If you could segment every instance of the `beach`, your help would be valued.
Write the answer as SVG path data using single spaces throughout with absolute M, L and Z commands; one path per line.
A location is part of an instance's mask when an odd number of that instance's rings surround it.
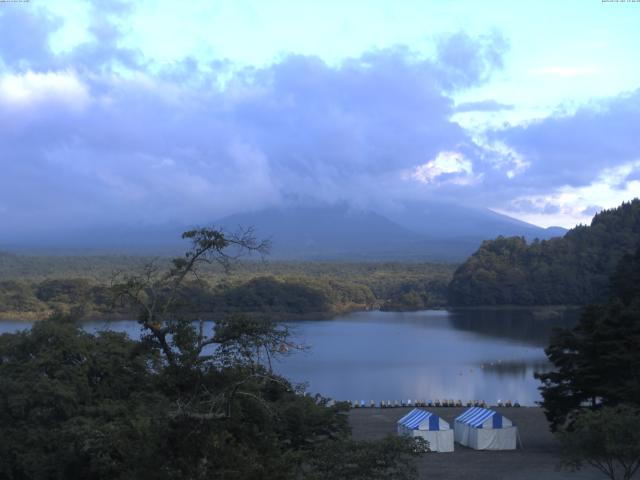
M 558 451 L 559 445 L 550 431 L 542 409 L 537 407 L 493 408 L 518 425 L 522 446 L 514 451 L 478 451 L 455 444 L 455 451 L 451 453 L 431 453 L 423 454 L 416 460 L 420 479 L 435 480 L 439 479 L 490 480 L 508 479 L 519 480 L 593 480 L 605 478 L 602 474 L 589 466 L 580 471 L 574 472 L 558 469 L 560 458 Z M 349 420 L 355 440 L 370 440 L 382 438 L 387 435 L 396 433 L 396 422 L 412 408 L 357 408 L 350 411 Z M 454 407 L 428 408 L 453 426 L 454 418 L 462 413 L 466 408 Z

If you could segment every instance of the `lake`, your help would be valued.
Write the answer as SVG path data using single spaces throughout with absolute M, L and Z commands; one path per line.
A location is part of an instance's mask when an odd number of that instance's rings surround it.
M 531 406 L 540 398 L 538 390 L 539 383 L 533 376 L 534 372 L 549 370 L 544 350 L 553 327 L 569 327 L 576 323 L 578 312 L 570 310 L 541 315 L 538 309 L 495 309 L 433 310 L 414 312 L 361 312 L 340 316 L 331 320 L 288 322 L 296 342 L 309 348 L 304 351 L 290 353 L 275 364 L 274 368 L 295 383 L 308 381 L 308 390 L 339 400 L 434 400 L 438 399 L 481 400 L 491 403 L 508 400 Z M 139 335 L 139 326 L 133 321 L 90 322 L 85 326 L 90 332 L 106 328 L 128 332 L 133 338 Z M 28 327 L 29 323 L 4 321 L 0 325 L 0 334 Z

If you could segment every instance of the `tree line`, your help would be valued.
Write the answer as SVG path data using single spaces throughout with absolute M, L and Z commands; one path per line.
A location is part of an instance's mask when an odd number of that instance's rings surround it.
M 543 241 L 535 241 L 529 244 L 521 237 L 499 237 L 495 240 L 485 241 L 478 250 L 456 270 L 448 289 L 448 301 L 454 305 L 580 305 L 605 301 L 610 295 L 609 280 L 621 258 L 627 254 L 633 253 L 640 240 L 640 200 L 635 199 L 614 209 L 602 211 L 594 217 L 590 226 L 579 226 L 569 231 L 565 236 Z
M 447 286 L 454 269 L 448 265 L 426 264 L 367 263 L 360 264 L 280 262 L 272 264 L 253 262 L 236 264 L 229 276 L 207 264 L 197 278 L 188 279 L 184 286 L 189 292 L 189 307 L 193 315 L 208 313 L 214 319 L 233 313 L 256 313 L 281 319 L 321 318 L 351 311 L 378 308 L 389 310 L 414 310 L 445 305 Z M 33 275 L 24 277 L 4 272 L 5 280 L 0 280 L 0 318 L 17 319 L 41 319 L 58 310 L 82 312 L 85 318 L 95 318 L 132 315 L 125 305 L 114 304 L 110 286 L 114 272 L 140 272 L 151 267 L 165 271 L 170 268 L 166 259 L 138 258 L 127 268 L 114 268 L 121 264 L 115 258 L 112 271 L 107 270 L 108 261 L 99 256 L 100 269 L 98 276 L 93 278 L 79 267 L 53 278 L 41 278 L 32 262 L 28 262 Z M 19 261 L 14 259 L 14 268 Z

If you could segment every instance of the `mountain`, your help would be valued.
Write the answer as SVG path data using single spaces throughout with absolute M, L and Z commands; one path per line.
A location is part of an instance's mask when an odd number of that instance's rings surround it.
M 272 254 L 279 257 L 303 257 L 307 258 L 351 256 L 361 257 L 365 254 L 376 253 L 383 255 L 398 252 L 410 245 L 416 245 L 424 240 L 420 234 L 411 231 L 374 212 L 353 210 L 345 206 L 331 206 L 329 207 L 296 207 L 272 208 L 256 212 L 232 215 L 217 221 L 216 225 L 227 231 L 234 231 L 239 228 L 253 227 L 258 237 L 270 239 L 272 244 Z
M 19 253 L 42 255 L 61 255 L 65 256 L 84 255 L 120 254 L 149 255 L 175 255 L 183 253 L 187 247 L 187 243 L 181 239 L 182 232 L 189 229 L 189 225 L 165 224 L 158 225 L 148 224 L 129 225 L 117 224 L 113 225 L 87 226 L 56 231 L 44 231 L 37 234 L 9 236 L 7 231 L 4 236 L 0 232 L 0 250 Z
M 600 212 L 593 219 L 590 226 L 579 226 L 569 231 L 565 236 L 528 244 L 520 238 L 498 238 L 484 243 L 455 273 L 449 287 L 449 302 L 455 305 L 495 305 L 506 304 L 529 305 L 562 304 L 581 305 L 605 301 L 609 294 L 609 279 L 623 256 L 633 253 L 640 244 L 640 200 L 635 199 L 617 208 Z
M 410 204 L 399 210 L 385 215 L 369 210 L 349 208 L 345 205 L 323 206 L 291 206 L 230 215 L 212 223 L 230 233 L 241 227 L 253 227 L 257 238 L 272 240 L 271 258 L 278 259 L 315 260 L 448 261 L 455 262 L 462 261 L 474 252 L 484 239 L 501 235 L 521 235 L 527 238 L 549 238 L 551 231 L 484 209 L 463 207 L 446 204 Z M 0 238 L 0 250 L 29 253 L 69 255 L 78 254 L 111 254 L 115 253 L 161 255 L 174 255 L 182 253 L 188 245 L 179 235 L 194 226 L 170 223 L 161 225 L 120 225 L 87 227 L 15 238 Z M 201 225 L 212 225 L 211 220 Z
M 258 237 L 272 239 L 272 255 L 277 258 L 292 258 L 346 260 L 407 260 L 460 261 L 472 253 L 485 238 L 500 234 L 521 235 L 531 238 L 549 238 L 551 231 L 486 210 L 444 204 L 422 205 L 415 204 L 386 217 L 373 211 L 351 209 L 344 205 L 327 207 L 284 207 L 233 215 L 219 220 L 217 224 L 230 231 L 242 227 L 253 226 Z
M 459 261 L 469 255 L 480 242 L 464 238 L 449 240 L 429 237 L 406 228 L 375 212 L 363 210 L 355 210 L 343 205 L 326 207 L 294 207 L 272 208 L 256 212 L 232 215 L 219 220 L 215 224 L 228 232 L 233 232 L 241 228 L 253 227 L 257 237 L 269 239 L 271 243 L 270 257 L 275 259 L 298 260 L 369 261 Z
M 545 231 L 545 235 L 547 236 L 541 237 L 538 238 L 542 239 L 549 239 L 555 237 L 560 237 L 565 235 L 568 231 L 566 228 L 557 226 L 552 226 L 544 229 Z
M 464 237 L 482 240 L 499 236 L 523 236 L 531 241 L 535 238 L 544 239 L 564 235 L 567 230 L 561 227 L 542 228 L 484 208 L 464 206 L 437 202 L 421 203 L 415 202 L 413 203 L 406 203 L 396 210 L 386 214 L 390 219 L 411 230 L 435 238 L 457 238 Z

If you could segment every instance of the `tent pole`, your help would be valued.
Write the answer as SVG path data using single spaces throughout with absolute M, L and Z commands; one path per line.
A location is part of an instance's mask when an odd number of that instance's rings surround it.
M 521 438 L 519 428 L 518 429 L 516 425 L 516 430 L 518 442 L 519 442 L 520 446 L 521 449 L 525 449 L 524 448 Z

